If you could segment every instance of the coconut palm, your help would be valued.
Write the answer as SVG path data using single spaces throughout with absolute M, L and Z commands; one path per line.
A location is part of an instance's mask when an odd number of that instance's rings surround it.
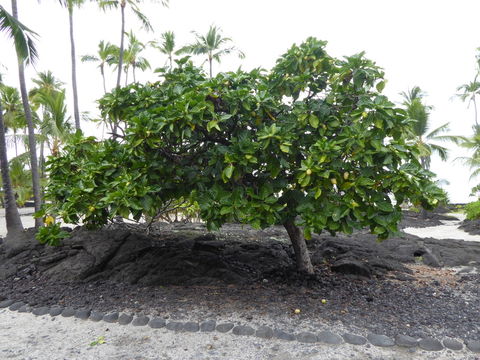
M 17 52 L 19 75 L 20 90 L 21 94 L 24 111 L 28 129 L 28 137 L 32 178 L 32 184 L 34 200 L 35 212 L 39 211 L 41 207 L 40 182 L 38 167 L 38 163 L 36 151 L 36 143 L 33 119 L 26 88 L 24 69 L 25 59 L 22 55 L 22 52 L 18 53 L 18 46 L 16 46 Z M 17 0 L 11 0 L 12 6 L 12 16 L 18 21 L 18 17 Z M 41 218 L 35 218 L 35 226 L 39 228 L 42 224 Z
M 78 101 L 78 95 L 76 73 L 76 59 L 75 46 L 74 35 L 73 12 L 75 7 L 81 7 L 85 2 L 85 0 L 59 0 L 60 3 L 67 8 L 68 12 L 69 20 L 69 29 L 71 57 L 72 84 L 73 96 L 74 113 L 75 125 L 76 129 L 81 129 L 80 122 L 80 115 Z
M 228 47 L 224 47 L 233 40 L 227 37 L 222 37 L 221 28 L 211 25 L 206 35 L 202 35 L 196 32 L 193 32 L 196 38 L 195 42 L 182 48 L 178 53 L 184 53 L 196 55 L 206 55 L 209 66 L 209 73 L 212 78 L 212 64 L 214 60 L 220 63 L 221 56 L 236 52 L 240 58 L 244 58 L 245 54 L 234 46 Z
M 133 79 L 136 83 L 136 74 L 135 70 L 138 68 L 143 71 L 150 67 L 148 60 L 140 55 L 145 48 L 145 44 L 139 41 L 131 30 L 127 35 L 129 42 L 128 46 L 124 53 L 124 70 L 126 75 L 125 84 L 126 86 L 128 83 L 128 75 L 130 67 L 132 68 Z
M 160 41 L 156 41 L 152 43 L 152 46 L 157 49 L 162 53 L 166 55 L 167 55 L 169 64 L 169 70 L 171 71 L 173 68 L 173 55 L 175 52 L 175 36 L 173 32 L 171 31 L 167 31 L 161 34 L 161 39 Z
M 448 122 L 429 132 L 429 125 L 431 106 L 425 105 L 422 101 L 425 95 L 419 87 L 416 86 L 409 91 L 400 93 L 404 98 L 403 104 L 406 108 L 407 116 L 412 121 L 411 130 L 411 138 L 418 145 L 420 152 L 420 160 L 421 164 L 424 169 L 430 169 L 431 155 L 436 153 L 444 162 L 448 156 L 448 149 L 433 142 L 438 141 L 451 141 L 458 142 L 458 138 L 454 136 L 444 135 L 439 135 L 448 131 Z
M 81 57 L 81 62 L 95 62 L 99 63 L 98 67 L 100 71 L 102 78 L 104 93 L 108 92 L 106 91 L 105 69 L 105 64 L 112 64 L 115 60 L 116 56 L 119 52 L 119 48 L 116 46 L 108 42 L 101 40 L 98 46 L 98 51 L 96 55 L 85 55 Z
M 25 129 L 26 125 L 24 113 L 20 95 L 17 89 L 0 83 L 0 96 L 4 110 L 3 119 L 4 121 L 5 131 L 11 129 L 13 133 L 12 137 L 15 150 L 15 156 L 18 156 L 18 130 Z
M 55 97 L 57 93 L 63 91 L 62 87 L 65 84 L 56 78 L 51 71 L 37 73 L 37 78 L 31 79 L 36 86 L 36 87 L 31 90 L 29 94 L 32 103 L 37 109 L 41 109 L 41 115 L 38 122 L 40 129 L 40 134 L 37 136 L 40 143 L 40 161 L 39 159 L 40 176 L 43 180 L 44 176 L 44 153 L 45 143 L 47 143 L 49 139 L 48 133 L 46 133 L 44 129 L 46 123 L 50 122 L 52 117 L 51 110 L 48 106 L 48 101 L 44 100 L 50 97 Z
M 125 46 L 124 48 L 125 28 L 125 10 L 128 5 L 138 19 L 142 24 L 144 29 L 148 31 L 154 31 L 148 19 L 140 10 L 139 4 L 143 1 L 139 0 L 98 0 L 98 4 L 100 8 L 104 10 L 109 9 L 115 8 L 116 9 L 120 8 L 121 16 L 121 34 L 119 51 L 118 64 L 117 80 L 116 87 L 119 88 L 121 83 L 121 73 L 123 68 L 124 56 Z M 162 0 L 163 7 L 168 5 L 168 0 Z
M 7 235 L 13 237 L 17 234 L 23 231 L 23 226 L 16 203 L 11 183 L 9 171 L 4 124 L 2 104 L 0 100 L 0 167 L 2 178 L 2 182 L 4 194 L 5 214 L 6 219 Z M 0 32 L 5 32 L 7 36 L 13 39 L 19 63 L 34 63 L 37 58 L 37 52 L 35 46 L 34 39 L 36 34 L 18 21 L 17 17 L 10 15 L 0 4 Z M 12 7 L 16 10 L 16 3 L 14 3 Z
M 473 81 L 466 84 L 464 84 L 457 88 L 458 93 L 457 96 L 464 102 L 468 101 L 468 107 L 473 102 L 475 125 L 478 126 L 478 116 L 477 109 L 476 96 L 480 94 L 480 82 L 477 81 L 477 75 Z

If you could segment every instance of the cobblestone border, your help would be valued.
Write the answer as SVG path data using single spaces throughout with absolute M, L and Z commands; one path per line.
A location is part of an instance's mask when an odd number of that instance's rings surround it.
M 339 334 L 329 331 L 321 331 L 317 333 L 308 332 L 290 333 L 280 329 L 263 326 L 256 328 L 249 325 L 237 325 L 231 322 L 224 322 L 218 323 L 214 320 L 206 320 L 202 322 L 190 322 L 168 321 L 162 318 L 155 317 L 151 318 L 144 315 L 135 316 L 123 313 L 113 312 L 106 314 L 88 309 L 74 309 L 69 307 L 65 308 L 59 306 L 47 307 L 32 307 L 22 302 L 9 299 L 0 302 L 0 308 L 24 313 L 29 312 L 37 316 L 49 315 L 53 317 L 59 316 L 68 317 L 73 317 L 84 320 L 99 321 L 110 323 L 116 323 L 120 325 L 145 326 L 155 329 L 164 328 L 171 331 L 180 332 L 210 332 L 229 333 L 239 336 L 254 336 L 264 339 L 277 339 L 287 341 L 297 341 L 303 343 L 317 343 L 331 345 L 340 345 L 344 343 L 361 346 L 369 344 L 379 347 L 391 347 L 396 346 L 404 348 L 411 348 L 418 347 L 423 350 L 432 352 L 444 350 L 461 351 L 465 347 L 473 353 L 480 353 L 480 340 L 461 340 L 446 338 L 441 341 L 432 337 L 419 339 L 400 334 L 393 338 L 384 335 L 370 333 L 366 337 L 349 333 Z

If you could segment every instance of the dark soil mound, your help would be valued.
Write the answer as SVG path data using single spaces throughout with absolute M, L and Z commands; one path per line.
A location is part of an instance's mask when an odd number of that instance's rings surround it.
M 316 236 L 308 244 L 316 272 L 312 277 L 295 272 L 293 253 L 284 229 L 279 226 L 257 231 L 247 226 L 232 224 L 223 227 L 220 232 L 208 233 L 202 224 L 159 225 L 147 235 L 141 227 L 122 226 L 96 231 L 75 230 L 62 246 L 54 248 L 41 246 L 33 241 L 26 241 L 13 251 L 4 245 L 0 246 L 0 297 L 21 300 L 32 305 L 62 305 L 106 311 L 127 309 L 140 312 L 155 312 L 164 316 L 186 317 L 197 308 L 209 309 L 206 316 L 218 316 L 234 311 L 245 312 L 247 319 L 259 314 L 275 317 L 289 313 L 293 307 L 301 307 L 305 321 L 343 321 L 346 326 L 358 326 L 378 333 L 393 334 L 400 332 L 421 337 L 431 331 L 441 331 L 450 336 L 470 337 L 479 330 L 476 320 L 480 304 L 479 275 L 462 275 L 447 283 L 453 275 L 440 267 L 467 265 L 471 268 L 480 267 L 480 243 L 450 240 L 421 239 L 407 234 L 379 243 L 374 236 L 362 231 L 349 236 Z M 423 272 L 438 274 L 424 277 Z M 327 304 L 322 304 L 321 299 L 328 299 Z

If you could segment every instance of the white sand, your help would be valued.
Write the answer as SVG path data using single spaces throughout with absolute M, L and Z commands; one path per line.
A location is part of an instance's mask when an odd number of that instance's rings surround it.
M 357 346 L 346 344 L 331 346 L 316 344 L 305 344 L 275 340 L 265 340 L 254 337 L 240 337 L 229 334 L 211 333 L 177 333 L 163 329 L 153 329 L 146 327 L 125 326 L 59 317 L 53 318 L 49 316 L 37 317 L 29 313 L 18 313 L 3 309 L 0 313 L 0 359 L 80 359 L 84 360 L 129 359 L 202 360 L 227 359 L 232 360 L 249 359 L 254 360 L 353 359 L 394 359 L 398 360 L 417 359 L 465 359 L 472 360 L 476 358 L 468 350 L 452 353 L 446 350 L 438 352 L 427 352 L 417 349 L 413 352 L 396 347 L 387 349 L 370 346 Z M 102 336 L 106 343 L 93 346 L 89 345 Z
M 443 225 L 436 226 L 432 227 L 416 228 L 405 228 L 403 231 L 417 236 L 423 238 L 448 239 L 455 239 L 459 240 L 480 242 L 480 235 L 471 235 L 462 230 L 458 229 L 458 227 L 465 218 L 464 214 L 454 213 L 456 214 L 447 214 L 458 218 L 458 220 L 454 220 L 450 221 L 442 220 Z

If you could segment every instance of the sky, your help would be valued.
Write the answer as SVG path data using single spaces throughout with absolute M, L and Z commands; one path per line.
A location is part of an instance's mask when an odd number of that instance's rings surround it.
M 235 70 L 240 67 L 245 70 L 260 67 L 268 69 L 275 65 L 275 60 L 294 43 L 299 43 L 311 36 L 328 41 L 327 50 L 330 55 L 340 57 L 365 51 L 367 56 L 385 70 L 387 85 L 384 92 L 392 101 L 401 102 L 400 93 L 418 85 L 427 93 L 426 102 L 434 107 L 430 117 L 432 129 L 449 122 L 451 135 L 470 135 L 474 119 L 473 108 L 455 97 L 457 87 L 474 79 L 476 68 L 475 56 L 480 43 L 478 26 L 479 0 L 401 0 L 329 0 L 255 0 L 171 0 L 168 8 L 163 7 L 160 2 L 145 0 L 140 6 L 152 23 L 155 33 L 142 31 L 132 12 L 126 11 L 126 31 L 133 30 L 141 41 L 159 40 L 161 32 L 173 30 L 179 47 L 194 40 L 192 30 L 205 34 L 211 24 L 221 27 L 224 36 L 232 38 L 234 44 L 246 54 L 245 60 L 231 55 L 214 65 L 214 72 Z M 69 109 L 73 109 L 71 98 L 70 46 L 68 28 L 68 12 L 54 0 L 18 0 L 20 20 L 40 35 L 37 42 L 40 58 L 36 66 L 27 68 L 27 80 L 35 77 L 36 71 L 50 70 L 66 84 Z M 75 9 L 74 20 L 77 55 L 96 54 L 99 41 L 104 40 L 118 45 L 120 38 L 120 10 L 101 11 L 94 3 L 87 2 L 82 9 Z M 456 159 L 469 153 L 453 145 L 445 144 L 451 151 L 447 163 L 433 157 L 431 169 L 439 178 L 450 182 L 445 187 L 453 203 L 469 201 L 470 190 L 480 179 L 469 181 L 470 170 Z M 88 111 L 92 117 L 98 116 L 96 102 L 103 94 L 100 72 L 94 63 L 82 63 L 77 59 L 78 83 L 80 111 Z M 0 33 L 0 63 L 8 69 L 0 68 L 6 84 L 13 86 L 18 84 L 15 55 L 11 42 Z M 166 56 L 153 49 L 148 49 L 145 54 L 154 69 L 165 64 Z M 158 78 L 151 70 L 137 76 L 139 82 L 154 81 Z M 99 135 L 102 131 L 90 123 L 81 126 L 90 135 Z M 116 74 L 107 70 L 107 88 L 113 88 Z M 0 4 L 10 11 L 10 0 L 0 0 Z M 205 59 L 193 58 L 199 66 Z

